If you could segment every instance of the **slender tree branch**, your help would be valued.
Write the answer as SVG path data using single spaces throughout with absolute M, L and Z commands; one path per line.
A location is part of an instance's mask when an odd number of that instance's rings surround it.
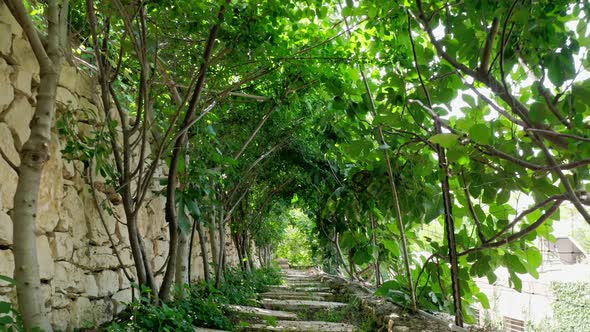
M 485 243 L 488 242 L 485 238 L 485 236 L 482 230 L 482 226 L 478 216 L 474 208 L 471 200 L 471 196 L 468 188 L 465 176 L 464 170 L 462 167 L 461 172 L 461 176 L 463 184 L 463 189 L 467 202 L 470 213 L 476 225 L 476 227 L 479 239 L 480 239 L 481 243 Z
M 496 17 L 494 17 L 490 31 L 486 39 L 486 41 L 482 55 L 482 58 L 480 63 L 480 67 L 478 69 L 481 74 L 485 75 L 489 72 L 491 55 L 493 50 L 494 43 L 499 29 L 499 19 Z

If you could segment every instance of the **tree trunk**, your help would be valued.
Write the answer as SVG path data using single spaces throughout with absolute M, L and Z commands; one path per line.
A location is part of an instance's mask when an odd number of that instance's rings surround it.
M 217 274 L 217 268 L 219 261 L 219 250 L 218 233 L 216 227 L 216 213 L 214 212 L 210 221 L 208 229 L 209 233 L 209 238 L 211 250 L 212 259 L 212 263 L 215 274 Z
M 57 0 L 49 0 L 47 4 L 47 47 L 45 48 L 23 2 L 14 0 L 7 0 L 6 4 L 14 17 L 22 28 L 40 66 L 40 82 L 35 113 L 30 125 L 30 137 L 24 144 L 20 152 L 21 163 L 18 169 L 19 176 L 14 199 L 14 207 L 11 215 L 13 222 L 13 249 L 15 264 L 14 276 L 16 283 L 17 299 L 25 330 L 30 331 L 36 328 L 46 331 L 53 331 L 46 314 L 43 303 L 35 235 L 39 190 L 43 168 L 50 157 L 49 152 L 49 146 L 51 139 L 51 129 L 55 112 L 56 94 L 62 59 L 60 43 L 66 38 L 60 34 L 68 31 L 61 28 L 67 19 L 68 2 L 63 0 L 61 14 Z
M 252 256 L 250 250 L 250 240 L 247 231 L 245 231 L 244 234 L 243 247 L 244 245 L 244 258 L 246 259 L 245 263 L 247 272 L 251 272 L 253 269 L 253 265 Z
M 237 233 L 233 236 L 232 236 L 234 243 L 235 246 L 237 250 L 238 259 L 240 263 L 239 262 L 240 267 L 244 272 L 245 270 L 243 263 L 244 262 L 243 255 L 241 248 L 241 241 L 240 237 L 238 233 Z
M 377 257 L 375 257 L 374 265 L 375 275 L 375 283 L 377 287 L 381 285 L 381 279 L 379 258 L 379 252 L 378 250 Z M 376 238 L 376 227 L 375 218 L 373 214 L 371 214 L 371 231 L 372 243 L 375 248 L 379 249 Z
M 251 244 L 249 238 L 247 243 L 246 250 L 246 254 L 248 266 L 248 270 L 251 271 L 255 269 L 253 256 L 251 250 Z
M 225 232 L 224 215 L 223 207 L 220 208 L 219 239 L 219 254 L 217 266 L 216 277 L 216 282 L 215 284 L 217 288 L 219 288 L 223 279 L 224 270 L 226 261 L 225 256 L 225 246 L 226 248 L 225 239 Z
M 201 252 L 203 264 L 204 274 L 204 280 L 209 283 L 211 274 L 209 263 L 207 248 L 207 240 L 204 228 L 201 221 L 195 220 L 197 228 L 197 232 L 199 237 L 199 241 Z
M 178 287 L 182 287 L 188 283 L 188 261 L 191 259 L 188 255 L 188 245 L 189 243 L 187 235 L 180 231 L 179 234 L 179 240 L 177 253 L 176 266 L 175 279 L 175 283 Z M 181 292 L 181 297 L 183 292 Z
M 135 264 L 138 285 L 147 285 L 147 280 L 143 257 L 139 242 L 138 233 L 137 220 L 135 216 L 132 212 L 127 212 L 127 208 L 125 213 L 127 217 L 126 224 L 129 237 L 131 251 Z
M 345 259 L 340 247 L 339 242 L 339 234 L 337 231 L 335 234 L 335 245 L 337 253 L 337 259 L 338 257 L 343 266 L 344 271 L 345 271 L 349 274 L 351 279 L 353 278 L 353 277 L 347 267 Z
M 356 274 L 356 270 L 355 265 L 353 261 L 353 255 L 351 250 L 348 251 L 349 266 L 349 270 L 350 280 L 353 281 L 354 279 Z

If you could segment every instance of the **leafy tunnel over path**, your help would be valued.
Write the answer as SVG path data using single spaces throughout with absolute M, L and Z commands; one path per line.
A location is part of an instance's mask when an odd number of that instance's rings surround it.
M 52 329 L 39 302 L 41 289 L 34 233 L 40 180 L 54 124 L 65 143 L 63 157 L 81 161 L 88 181 L 99 175 L 122 208 L 135 268 L 127 277 L 153 290 L 153 303 L 169 300 L 172 284 L 187 284 L 195 263 L 189 258 L 196 245 L 212 238 L 211 248 L 201 248 L 205 277 L 220 285 L 224 280 L 226 238 L 235 243 L 243 270 L 250 271 L 258 260 L 263 266 L 294 249 L 279 246 L 284 233 L 306 239 L 310 247 L 299 263 L 320 265 L 354 279 L 371 281 L 412 311 L 422 308 L 454 314 L 456 326 L 475 321 L 470 306 L 479 301 L 485 308 L 489 301 L 479 290 L 473 278 L 486 277 L 493 284 L 497 267 L 507 267 L 512 288 L 522 288 L 521 273 L 537 276 L 542 257 L 534 240 L 551 237 L 562 206 L 573 207 L 581 218 L 590 223 L 588 187 L 590 178 L 590 38 L 588 1 L 353 1 L 158 1 L 82 0 L 40 2 L 9 0 L 3 1 L 24 32 L 40 69 L 30 137 L 18 151 L 20 164 L 15 164 L 3 150 L 1 159 L 20 176 L 12 210 L 16 287 L 25 329 Z M 84 132 L 72 127 L 68 117 L 89 110 L 56 110 L 56 89 L 62 61 L 74 63 L 98 81 L 97 102 L 102 121 Z M 152 253 L 146 249 L 137 220 L 151 193 L 165 197 L 170 251 L 165 266 L 152 266 Z

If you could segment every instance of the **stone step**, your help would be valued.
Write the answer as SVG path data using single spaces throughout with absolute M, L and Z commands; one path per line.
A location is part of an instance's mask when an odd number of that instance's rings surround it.
M 269 318 L 273 317 L 280 320 L 294 320 L 298 319 L 297 314 L 290 312 L 274 310 L 246 306 L 236 305 L 231 305 L 227 307 L 231 312 L 247 316 L 252 316 L 262 318 Z
M 288 283 L 320 283 L 322 282 L 318 279 L 312 278 L 304 278 L 306 279 L 300 278 L 284 278 L 285 282 Z
M 230 331 L 220 330 L 213 329 L 198 327 L 194 327 L 193 330 L 195 332 L 228 332 Z
M 329 293 L 314 293 L 292 292 L 267 292 L 259 294 L 260 298 L 280 299 L 291 300 L 313 300 L 320 301 L 329 300 L 333 298 L 333 294 Z
M 321 287 L 325 286 L 325 284 L 318 281 L 287 281 L 286 284 L 288 286 L 294 287 L 292 286 L 301 287 Z
M 325 286 L 314 286 L 312 287 L 304 286 L 301 287 L 297 286 L 281 285 L 279 286 L 272 286 L 268 289 L 271 291 L 286 291 L 307 292 L 330 292 L 333 290 L 329 287 Z
M 354 331 L 354 326 L 352 325 L 341 323 L 335 323 L 316 321 L 277 321 L 274 325 L 266 324 L 254 324 L 245 328 L 246 331 L 286 331 L 309 332 L 350 332 Z
M 346 303 L 325 301 L 303 300 L 289 300 L 267 299 L 265 298 L 260 301 L 263 307 L 267 309 L 276 310 L 282 310 L 297 311 L 313 309 L 333 309 L 346 306 Z

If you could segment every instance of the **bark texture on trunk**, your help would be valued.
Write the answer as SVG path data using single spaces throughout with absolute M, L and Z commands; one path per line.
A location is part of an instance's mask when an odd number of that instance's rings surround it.
M 40 66 L 40 82 L 34 116 L 30 124 L 30 137 L 24 144 L 20 152 L 19 178 L 14 199 L 14 207 L 11 215 L 13 222 L 13 250 L 15 262 L 14 277 L 16 281 L 17 299 L 25 330 L 30 331 L 36 328 L 45 331 L 53 331 L 46 314 L 42 299 L 42 295 L 35 237 L 39 190 L 43 168 L 50 157 L 49 152 L 49 146 L 51 139 L 51 129 L 55 112 L 56 94 L 63 53 L 61 44 L 65 38 L 60 35 L 67 32 L 63 27 L 66 21 L 68 2 L 63 0 L 61 10 L 57 0 L 51 0 L 47 2 L 47 33 L 46 48 L 43 44 L 23 2 L 14 0 L 7 0 L 6 4 L 14 17 L 22 28 Z
M 203 261 L 204 277 L 205 281 L 209 282 L 210 280 L 211 274 L 207 249 L 207 240 L 205 231 L 202 222 L 195 220 L 196 227 L 199 239 L 202 261 Z
M 188 255 L 189 248 L 188 246 L 189 242 L 188 236 L 181 231 L 179 233 L 179 238 L 177 254 L 176 263 L 175 280 L 175 284 L 179 287 L 183 287 L 184 284 L 188 283 L 188 262 L 190 258 Z M 179 295 L 182 296 L 183 292 Z

